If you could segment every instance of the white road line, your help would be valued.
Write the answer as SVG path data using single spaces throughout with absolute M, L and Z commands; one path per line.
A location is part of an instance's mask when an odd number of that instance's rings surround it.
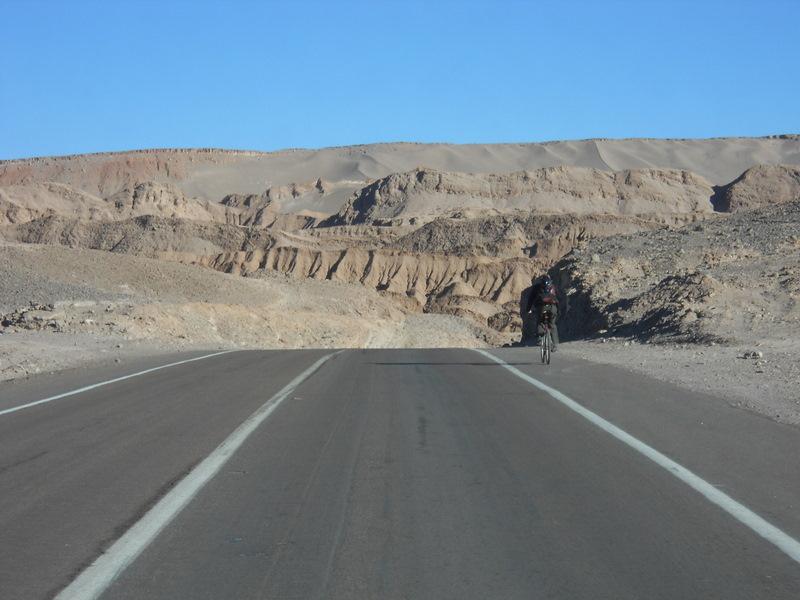
M 94 384 L 46 398 L 24 404 L 6 409 L 0 411 L 0 416 L 12 413 L 56 400 L 122 381 L 156 371 L 229 353 L 237 351 L 235 350 L 227 350 L 167 364 L 166 364 Z
M 705 480 L 638 439 L 578 403 L 559 391 L 526 374 L 485 350 L 476 349 L 477 352 L 503 366 L 515 375 L 543 391 L 612 436 L 648 458 L 699 493 L 760 536 L 774 545 L 796 562 L 800 564 L 800 542 L 770 523 Z
M 56 600 L 93 600 L 99 597 L 106 589 L 137 557 L 219 471 L 245 441 L 296 388 L 316 371 L 321 365 L 338 352 L 323 356 L 299 375 L 261 406 L 235 430 L 207 457 L 192 470 L 163 497 L 138 521 L 119 538 L 111 547 L 80 574 L 75 580 L 56 596 Z

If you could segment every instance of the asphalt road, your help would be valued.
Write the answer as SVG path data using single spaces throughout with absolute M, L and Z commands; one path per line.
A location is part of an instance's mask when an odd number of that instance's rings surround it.
M 666 470 L 498 363 L 470 350 L 372 350 L 342 352 L 330 358 L 287 394 L 187 503 L 102 593 L 103 600 L 144 599 L 378 598 L 383 599 L 707 599 L 800 599 L 800 563 Z M 329 352 L 321 351 L 235 352 L 173 366 L 10 413 L 3 410 L 184 357 L 155 357 L 141 364 L 80 371 L 0 386 L 0 599 L 53 598 L 132 527 L 178 490 L 187 474 L 200 472 L 217 447 L 274 395 Z M 559 391 L 691 471 L 797 541 L 800 537 L 800 430 L 731 407 L 722 399 L 692 393 L 626 372 L 555 355 L 550 367 L 539 365 L 531 349 L 497 350 L 493 354 Z

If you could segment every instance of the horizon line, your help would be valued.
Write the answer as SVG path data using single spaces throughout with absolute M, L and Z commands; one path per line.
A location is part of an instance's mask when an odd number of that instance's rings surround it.
M 37 155 L 22 157 L 0 159 L 0 164 L 29 161 L 46 160 L 62 160 L 83 157 L 95 157 L 142 153 L 147 154 L 163 152 L 225 153 L 251 155 L 265 155 L 298 152 L 318 152 L 329 150 L 397 145 L 442 146 L 527 146 L 563 143 L 609 141 L 613 142 L 636 141 L 712 141 L 729 140 L 800 139 L 800 133 L 778 133 L 758 136 L 745 136 L 679 137 L 601 137 L 545 140 L 541 141 L 493 142 L 468 142 L 464 143 L 444 142 L 385 141 L 314 147 L 289 147 L 272 150 L 264 150 L 202 146 L 183 146 L 140 148 L 48 155 Z

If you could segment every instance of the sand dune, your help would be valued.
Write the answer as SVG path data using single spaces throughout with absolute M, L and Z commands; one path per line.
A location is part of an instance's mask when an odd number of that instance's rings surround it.
M 475 173 L 507 173 L 562 165 L 611 170 L 647 168 L 689 170 L 705 178 L 714 185 L 726 184 L 756 164 L 800 164 L 800 136 L 781 136 L 765 138 L 728 138 L 697 140 L 592 140 L 521 144 L 479 144 L 469 145 L 396 143 L 307 150 L 289 150 L 267 153 L 214 150 L 160 150 L 31 159 L 0 162 L 0 186 L 45 181 L 60 182 L 95 196 L 106 197 L 129 185 L 147 181 L 178 184 L 188 196 L 215 201 L 230 193 L 261 193 L 271 186 L 313 182 L 319 178 L 353 191 L 359 187 L 358 183 L 421 167 L 444 171 Z

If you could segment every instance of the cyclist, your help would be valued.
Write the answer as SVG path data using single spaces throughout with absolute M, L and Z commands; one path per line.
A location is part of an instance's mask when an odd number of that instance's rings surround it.
M 525 311 L 528 315 L 532 315 L 535 319 L 535 324 L 537 333 L 540 337 L 544 332 L 540 325 L 542 314 L 547 310 L 551 316 L 551 331 L 553 342 L 552 351 L 556 351 L 559 341 L 557 325 L 558 313 L 558 308 L 557 289 L 548 273 L 543 275 L 542 277 L 532 279 L 532 286 Z

